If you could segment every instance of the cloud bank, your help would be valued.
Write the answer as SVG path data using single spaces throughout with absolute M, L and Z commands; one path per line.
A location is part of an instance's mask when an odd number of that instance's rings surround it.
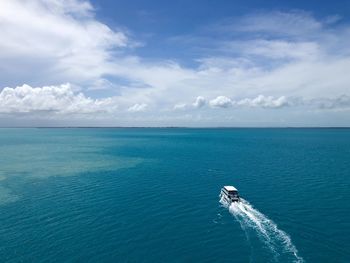
M 164 125 L 163 120 L 180 125 L 190 119 L 199 124 L 206 118 L 211 118 L 204 124 L 211 126 L 211 120 L 225 119 L 227 125 L 234 125 L 236 121 L 250 120 L 257 123 L 274 120 L 278 126 L 282 118 L 287 123 L 295 118 L 305 123 L 316 120 L 323 125 L 336 121 L 337 125 L 349 125 L 349 87 L 350 77 L 348 73 L 350 66 L 350 25 L 336 15 L 320 18 L 302 10 L 262 12 L 257 12 L 223 20 L 207 26 L 205 30 L 194 30 L 190 36 L 176 36 L 177 41 L 183 41 L 182 45 L 196 55 L 182 63 L 182 58 L 174 59 L 172 55 L 151 59 L 143 57 L 134 51 L 141 46 L 147 49 L 147 44 L 137 40 L 138 36 L 124 27 L 118 29 L 98 20 L 94 7 L 89 1 L 79 0 L 2 0 L 0 4 L 0 30 L 2 39 L 7 41 L 0 41 L 0 115 L 19 114 L 34 115 L 40 112 L 48 116 L 78 115 L 85 116 L 110 116 L 110 125 L 117 125 L 120 118 L 129 118 L 130 122 L 139 123 L 138 115 L 157 121 L 158 126 Z M 2 120 L 3 125 L 11 125 L 11 116 Z M 279 111 L 284 114 L 266 115 L 267 110 Z M 323 112 L 338 112 L 336 117 Z M 305 108 L 310 114 L 304 114 Z M 222 117 L 230 115 L 228 120 Z
M 117 105 L 114 103 L 112 98 L 98 99 L 94 99 L 87 97 L 82 93 L 75 93 L 69 84 L 64 84 L 59 86 L 47 86 L 34 88 L 28 85 L 25 85 L 14 88 L 5 87 L 0 93 L 0 113 L 30 113 L 41 112 L 65 114 L 80 114 L 108 112 L 113 111 L 117 109 Z
M 278 98 L 274 98 L 273 96 L 266 96 L 260 95 L 255 98 L 251 99 L 246 98 L 236 102 L 235 104 L 239 105 L 240 106 L 256 107 L 269 108 L 279 108 L 290 105 L 289 104 L 287 99 L 284 95 Z
M 84 95 L 82 92 L 75 92 L 72 88 L 70 84 L 64 84 L 56 86 L 32 87 L 26 84 L 15 88 L 6 87 L 0 93 L 0 113 L 20 113 L 43 112 L 51 112 L 63 114 L 96 113 L 102 112 L 107 113 L 115 112 L 119 110 L 124 111 L 118 107 L 118 97 L 110 97 L 102 99 L 93 99 Z M 247 98 L 239 100 L 233 100 L 225 96 L 219 96 L 209 101 L 209 106 L 213 108 L 246 107 L 277 108 L 289 105 L 287 98 L 283 96 L 278 98 L 260 95 L 255 98 Z M 350 97 L 344 95 L 333 100 L 329 99 L 322 99 L 314 100 L 307 104 L 312 104 L 319 105 L 320 108 L 329 109 L 341 107 L 346 107 L 350 105 Z M 174 105 L 174 109 L 199 109 L 206 106 L 206 100 L 203 96 L 198 96 L 193 103 L 189 105 L 182 103 Z M 147 109 L 148 105 L 144 103 L 137 103 L 127 108 L 127 112 L 143 112 Z M 304 105 L 306 102 L 298 103 Z

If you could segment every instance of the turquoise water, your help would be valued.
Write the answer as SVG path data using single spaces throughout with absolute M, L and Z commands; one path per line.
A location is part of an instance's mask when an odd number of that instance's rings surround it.
M 350 262 L 350 129 L 0 129 L 0 262 L 258 262 Z M 245 201 L 228 207 L 220 203 L 218 198 L 221 186 L 231 184 L 238 188 Z

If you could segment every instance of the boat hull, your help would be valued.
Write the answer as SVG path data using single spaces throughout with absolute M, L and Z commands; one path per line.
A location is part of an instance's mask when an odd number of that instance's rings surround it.
M 227 194 L 221 193 L 220 195 L 220 199 L 225 202 L 230 204 L 235 202 L 239 202 L 240 201 L 240 197 L 232 197 L 225 195 Z

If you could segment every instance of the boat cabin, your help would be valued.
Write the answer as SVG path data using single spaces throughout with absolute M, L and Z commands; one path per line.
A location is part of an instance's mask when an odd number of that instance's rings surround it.
M 239 201 L 239 195 L 238 191 L 235 187 L 231 186 L 224 186 L 221 191 L 221 197 L 223 197 L 226 201 L 233 202 Z

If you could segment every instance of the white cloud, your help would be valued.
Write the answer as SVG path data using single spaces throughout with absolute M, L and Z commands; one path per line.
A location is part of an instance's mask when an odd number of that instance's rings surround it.
M 58 114 L 75 114 L 98 113 L 114 111 L 118 108 L 112 98 L 100 99 L 94 99 L 87 97 L 82 93 L 75 93 L 69 84 L 64 84 L 59 86 L 47 86 L 34 88 L 28 85 L 25 85 L 14 88 L 5 87 L 0 93 L 0 113 L 33 113 L 44 112 Z
M 231 107 L 232 105 L 232 100 L 229 98 L 225 96 L 219 96 L 214 99 L 209 101 L 209 105 L 212 107 L 225 108 Z
M 260 12 L 247 15 L 235 23 L 230 26 L 227 25 L 228 29 L 236 31 L 247 32 L 263 32 L 272 34 L 277 35 L 299 36 L 303 36 L 306 34 L 312 34 L 322 29 L 323 25 L 322 21 L 315 20 L 311 13 L 299 10 L 286 12 L 276 11 L 265 13 L 267 12 Z
M 179 104 L 175 104 L 173 108 L 175 110 L 184 110 L 188 107 L 187 104 L 183 103 L 177 103 Z
M 125 32 L 113 30 L 106 25 L 96 20 L 93 13 L 93 8 L 89 2 L 77 0 L 31 0 L 1 0 L 0 5 L 0 29 L 2 41 L 0 43 L 0 58 L 2 62 L 0 66 L 0 79 L 9 83 L 14 79 L 10 79 L 15 69 L 17 82 L 59 82 L 66 81 L 78 83 L 86 83 L 99 78 L 111 72 L 110 60 L 113 56 L 113 50 L 122 48 L 131 44 Z
M 129 112 L 141 112 L 145 111 L 148 106 L 147 104 L 143 103 L 141 104 L 136 104 L 132 106 L 129 108 L 128 109 Z
M 204 106 L 205 106 L 206 102 L 205 98 L 201 96 L 198 96 L 195 101 L 192 105 L 194 105 L 192 106 L 196 108 L 200 108 Z
M 85 95 L 81 92 L 75 92 L 70 84 L 63 84 L 58 86 L 33 87 L 25 85 L 14 88 L 6 87 L 0 93 L 0 114 L 16 114 L 20 113 L 27 114 L 53 114 L 63 116 L 74 114 L 79 115 L 88 114 L 90 117 L 96 115 L 109 115 L 123 112 L 123 107 L 129 112 L 145 112 L 149 106 L 145 103 L 137 103 L 130 107 L 126 108 L 125 102 L 118 97 L 108 97 L 100 99 L 93 99 Z M 238 100 L 233 100 L 225 96 L 219 96 L 209 101 L 210 108 L 223 108 L 229 110 L 233 105 L 235 110 L 241 108 L 267 108 L 278 109 L 283 107 L 296 108 L 300 106 L 312 109 L 330 110 L 337 109 L 350 109 L 350 96 L 344 95 L 332 98 L 325 98 L 319 97 L 310 99 L 281 96 L 277 97 L 260 95 L 254 98 L 246 98 Z M 193 104 L 178 103 L 174 106 L 174 110 L 182 110 L 197 109 L 196 102 L 203 107 L 206 105 L 204 97 L 198 96 Z
M 241 42 L 235 41 L 228 44 L 228 48 L 229 47 L 235 48 L 236 51 L 238 48 L 242 55 L 252 55 L 265 57 L 271 59 L 301 59 L 303 60 L 317 58 L 320 51 L 319 46 L 316 42 L 308 41 L 290 41 L 278 39 L 278 40 L 255 39 L 253 40 L 245 41 Z
M 350 25 L 345 23 L 337 27 L 338 16 L 318 20 L 310 14 L 302 11 L 258 13 L 248 15 L 216 26 L 217 37 L 213 38 L 209 31 L 206 41 L 201 41 L 202 53 L 195 58 L 198 66 L 187 67 L 168 59 L 144 59 L 133 54 L 134 44 L 126 30 L 112 28 L 98 20 L 93 7 L 88 1 L 80 0 L 2 0 L 0 4 L 0 30 L 3 41 L 0 42 L 0 79 L 4 86 L 14 87 L 26 83 L 43 88 L 31 88 L 23 98 L 19 88 L 2 90 L 0 112 L 33 112 L 44 111 L 63 114 L 65 112 L 116 112 L 115 105 L 123 112 L 147 111 L 148 116 L 154 116 L 163 111 L 171 112 L 169 118 L 178 119 L 187 114 L 199 114 L 196 120 L 201 121 L 200 114 L 204 114 L 212 108 L 226 108 L 226 110 L 241 110 L 252 119 L 261 120 L 254 114 L 262 108 L 273 108 L 288 112 L 284 118 L 288 119 L 291 111 L 298 111 L 298 106 L 323 109 L 348 109 L 346 99 L 349 94 L 350 42 Z M 72 88 L 63 92 L 62 87 L 57 85 L 47 90 L 46 84 L 67 83 L 81 87 L 81 93 L 74 92 Z M 104 99 L 96 99 L 86 96 L 87 92 L 97 97 L 112 96 Z M 215 115 L 225 111 L 210 111 Z M 138 114 L 124 114 L 136 118 Z M 172 108 L 182 111 L 168 111 Z M 5 93 L 14 94 L 5 97 Z M 231 98 L 244 98 L 238 100 Z M 191 36 L 195 37 L 195 31 Z
M 282 96 L 278 98 L 274 98 L 273 96 L 268 96 L 260 95 L 255 98 L 251 99 L 247 98 L 235 102 L 236 105 L 241 106 L 255 107 L 270 108 L 280 108 L 286 106 L 288 106 L 288 101 L 286 97 Z

